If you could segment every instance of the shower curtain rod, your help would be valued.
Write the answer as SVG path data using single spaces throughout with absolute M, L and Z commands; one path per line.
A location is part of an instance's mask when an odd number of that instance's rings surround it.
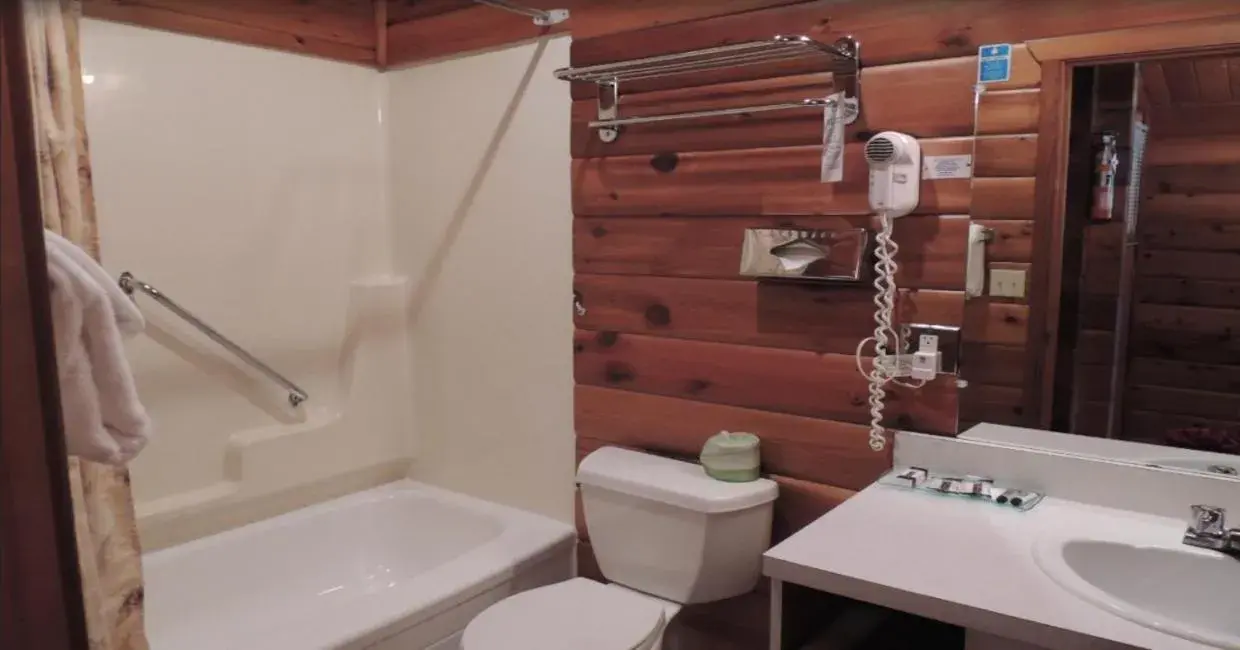
M 569 9 L 560 9 L 542 10 L 531 8 L 516 4 L 507 0 L 473 0 L 477 3 L 530 17 L 537 26 L 551 26 L 563 22 L 569 18 L 570 14 Z

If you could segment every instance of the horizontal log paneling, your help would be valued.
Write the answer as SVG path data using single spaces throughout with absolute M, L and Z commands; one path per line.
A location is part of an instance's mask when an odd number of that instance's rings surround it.
M 575 376 L 578 384 L 593 385 L 854 423 L 870 422 L 867 380 L 859 373 L 854 355 L 824 354 L 809 351 L 755 347 L 605 332 L 578 331 L 575 340 Z M 889 426 L 932 433 L 955 433 L 958 392 L 953 378 L 945 376 L 916 391 L 895 387 L 889 392 L 887 413 Z
M 1222 251 L 1189 251 L 1152 249 L 1141 251 L 1138 256 L 1137 271 L 1143 277 L 1149 276 L 1187 278 L 1215 280 L 1240 281 L 1240 250 Z
M 576 409 L 576 430 L 579 436 L 619 445 L 690 457 L 696 456 L 707 439 L 722 430 L 751 432 L 760 436 L 763 467 L 765 471 L 849 489 L 863 489 L 890 467 L 890 449 L 879 454 L 868 446 L 868 426 L 809 418 L 589 386 L 577 386 L 575 391 Z
M 1081 364 L 1110 365 L 1114 357 L 1114 333 L 1110 331 L 1090 330 L 1082 330 L 1078 335 L 1076 351 L 1076 361 Z
M 1146 158 L 1148 166 L 1233 164 L 1240 163 L 1240 135 L 1224 136 L 1175 138 L 1156 138 L 1150 142 Z
M 1169 167 L 1152 167 L 1147 170 L 1147 175 L 1157 192 L 1167 194 L 1198 195 L 1196 194 L 1240 193 L 1240 162 L 1231 164 L 1206 164 L 1184 165 Z M 1240 123 L 1240 107 L 1237 107 L 1234 119 Z
M 251 26 L 365 48 L 373 48 L 376 40 L 376 30 L 372 0 L 265 0 L 258 2 L 251 0 L 213 0 L 207 3 L 200 0 L 109 0 L 115 4 L 141 5 L 219 21 Z M 85 4 L 94 4 L 102 0 L 85 0 Z
M 1191 104 L 1157 105 L 1152 107 L 1152 119 L 1159 129 L 1159 135 L 1172 138 L 1181 137 L 1231 135 L 1240 135 L 1240 121 L 1234 117 L 1240 112 L 1240 102 L 1231 102 L 1224 104 Z
M 1168 218 L 1175 219 L 1182 219 L 1190 217 L 1208 217 L 1220 219 L 1240 219 L 1240 193 L 1234 194 L 1213 194 L 1194 196 L 1161 194 L 1144 201 L 1141 208 L 1141 220 Z
M 1032 255 L 1034 222 L 1030 221 L 1010 220 L 982 220 L 976 219 L 973 221 L 993 230 L 993 239 L 986 245 L 986 259 L 990 261 L 1003 262 L 1032 262 Z
M 1028 306 L 1021 304 L 995 302 L 984 299 L 972 299 L 965 304 L 964 314 L 963 339 L 968 342 L 997 344 L 1015 346 L 1024 346 L 1027 336 Z
M 873 332 L 873 290 L 863 287 L 823 287 L 801 284 L 631 276 L 576 275 L 575 289 L 582 298 L 587 314 L 576 318 L 576 326 L 582 329 L 650 334 L 709 341 L 800 349 L 843 354 L 853 354 L 859 341 Z M 921 290 L 904 292 L 898 309 L 900 321 L 960 325 L 964 301 L 962 292 Z
M 471 6 L 389 25 L 387 30 L 388 48 L 388 65 L 395 66 L 532 39 L 546 34 L 564 32 L 571 28 L 571 21 L 545 28 L 534 25 L 530 18 L 494 8 L 470 3 Z
M 1240 424 L 1240 394 L 1219 392 L 1197 389 L 1183 389 L 1154 386 L 1132 385 L 1128 390 L 1127 398 L 1130 404 L 1138 406 L 1141 410 L 1154 411 L 1163 413 L 1230 421 Z
M 972 186 L 972 206 L 969 214 L 975 219 L 983 220 L 990 219 L 1009 219 L 1030 220 L 1034 219 L 1034 199 L 1035 177 L 1025 178 L 974 178 Z
M 983 422 L 1012 425 L 1019 425 L 1023 423 L 1022 389 L 1013 387 L 995 386 L 972 383 L 961 391 L 960 420 L 964 422 L 978 423 Z
M 586 65 L 710 46 L 786 33 L 806 34 L 826 39 L 842 34 L 851 34 L 863 43 L 863 58 L 869 66 L 976 54 L 979 45 L 998 42 L 1020 43 L 1031 38 L 1041 38 L 1236 14 L 1234 3 L 1224 0 L 1176 0 L 1128 3 L 1120 10 L 1110 3 L 1082 3 L 1077 0 L 1044 0 L 1035 4 L 1022 0 L 924 0 L 913 3 L 902 0 L 871 0 L 864 2 L 820 2 L 696 22 L 691 25 L 654 28 L 634 34 L 622 34 L 579 40 L 573 45 L 573 65 Z
M 980 177 L 1033 177 L 1036 173 L 1037 134 L 982 136 L 975 139 L 975 152 L 974 175 Z
M 1137 357 L 1132 360 L 1129 366 L 1128 382 L 1132 385 L 1163 386 L 1174 388 L 1196 389 L 1231 394 L 1240 394 L 1240 366 L 1219 365 L 1207 363 L 1195 363 L 1153 358 Z
M 970 382 L 1000 386 L 1020 387 L 1024 380 L 1023 376 L 1026 350 L 1022 347 L 980 343 L 963 343 L 960 366 L 962 378 Z
M 266 3 L 246 2 L 239 0 L 222 3 L 199 2 L 187 0 L 86 0 L 83 5 L 84 14 L 89 17 L 163 30 L 360 64 L 374 65 L 376 57 L 373 11 L 370 3 L 356 0 L 275 0 Z
M 980 135 L 988 135 L 1037 132 L 1040 104 L 1040 91 L 1036 89 L 1030 90 L 988 91 L 981 96 L 977 112 L 976 133 Z
M 574 221 L 574 267 L 578 273 L 649 275 L 709 278 L 738 278 L 745 230 L 751 228 L 797 228 L 833 230 L 861 227 L 877 227 L 876 220 L 868 217 L 660 218 L 579 218 Z M 968 234 L 968 218 L 961 216 L 912 216 L 895 220 L 895 237 L 900 246 L 897 285 L 906 288 L 964 289 L 964 258 Z
M 868 173 L 861 142 L 848 145 L 844 153 L 844 182 L 823 184 L 820 179 L 822 147 L 816 146 L 582 159 L 574 160 L 574 210 L 577 216 L 638 215 L 672 215 L 869 214 Z M 968 179 L 923 180 L 918 214 L 968 213 L 970 184 Z M 922 140 L 923 154 L 971 153 L 970 139 Z
M 443 1 L 417 2 L 411 4 L 409 0 L 390 1 L 388 24 L 393 64 L 403 64 L 499 46 L 558 32 L 571 31 L 575 38 L 583 39 L 616 32 L 622 32 L 775 6 L 790 4 L 802 0 L 713 0 L 709 2 L 667 2 L 663 0 L 554 0 L 526 0 L 525 6 L 547 9 L 566 8 L 572 13 L 569 21 L 547 28 L 537 27 L 528 17 L 470 2 Z
M 1078 364 L 1075 370 L 1074 380 L 1076 388 L 1076 398 L 1088 402 L 1097 402 L 1110 403 L 1112 368 L 1110 364 Z
M 777 543 L 822 516 L 854 495 L 854 491 L 846 489 L 778 475 L 769 476 L 779 484 L 779 497 L 776 504 L 775 518 L 773 530 L 773 543 Z
M 1201 216 L 1185 213 L 1178 216 L 1162 215 L 1141 215 L 1138 232 L 1139 239 L 1143 247 L 1158 249 L 1175 249 L 1229 251 L 1240 250 L 1240 216 Z M 1240 185 L 1236 189 L 1240 193 Z
M 1166 278 L 1143 277 L 1134 286 L 1136 301 L 1140 303 L 1154 303 L 1210 307 L 1224 307 L 1240 309 L 1240 282 L 1231 282 Z

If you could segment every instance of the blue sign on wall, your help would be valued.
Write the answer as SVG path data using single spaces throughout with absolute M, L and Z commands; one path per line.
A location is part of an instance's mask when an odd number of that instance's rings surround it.
M 999 83 L 1009 81 L 1011 73 L 1012 46 L 1008 44 L 992 44 L 980 46 L 979 54 L 978 83 Z

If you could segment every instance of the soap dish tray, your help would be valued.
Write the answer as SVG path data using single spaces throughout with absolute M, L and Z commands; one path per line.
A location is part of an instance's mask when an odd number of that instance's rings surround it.
M 905 488 L 936 495 L 976 500 L 1022 511 L 1028 511 L 1042 501 L 1045 496 L 1041 493 L 996 485 L 992 479 L 973 476 L 953 476 L 934 473 L 924 468 L 915 467 L 895 468 L 879 479 L 879 484 Z

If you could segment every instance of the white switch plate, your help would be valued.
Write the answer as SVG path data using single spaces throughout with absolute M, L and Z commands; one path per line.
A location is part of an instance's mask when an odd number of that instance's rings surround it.
M 1022 298 L 1026 297 L 1026 271 L 1015 269 L 990 269 L 989 295 L 996 297 Z

